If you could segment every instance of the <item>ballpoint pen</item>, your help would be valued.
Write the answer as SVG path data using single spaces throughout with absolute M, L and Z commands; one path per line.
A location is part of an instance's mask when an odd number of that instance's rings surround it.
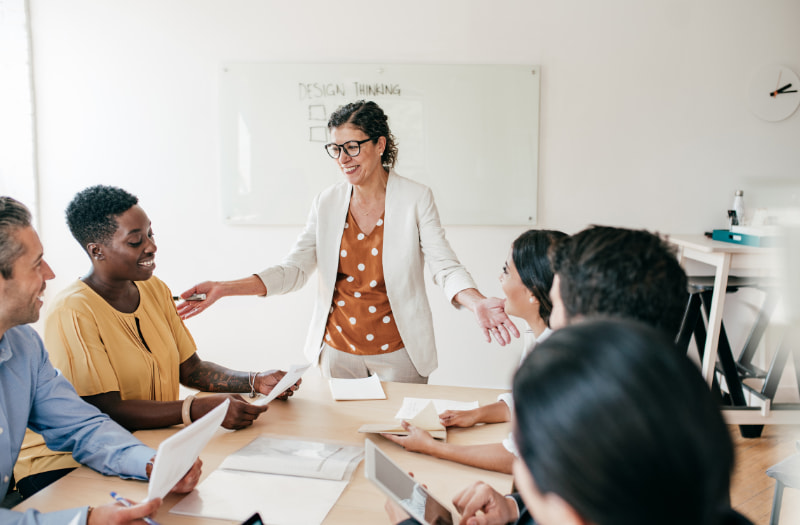
M 116 493 L 113 490 L 110 494 L 112 498 L 126 507 L 130 507 L 133 505 L 129 501 Z M 156 521 L 146 516 L 140 519 L 144 521 L 149 525 L 160 525 Z

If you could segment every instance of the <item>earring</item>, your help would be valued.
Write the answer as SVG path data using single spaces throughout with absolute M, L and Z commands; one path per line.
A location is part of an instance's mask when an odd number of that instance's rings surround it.
M 534 303 L 534 298 L 532 295 L 530 298 L 529 296 L 529 301 L 531 304 Z

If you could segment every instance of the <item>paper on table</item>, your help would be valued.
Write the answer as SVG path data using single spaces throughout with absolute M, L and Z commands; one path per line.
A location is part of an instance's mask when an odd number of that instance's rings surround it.
M 215 470 L 193 491 L 171 509 L 170 513 L 192 516 L 232 520 L 242 522 L 258 510 L 265 523 L 281 525 L 309 525 L 321 523 L 340 496 L 349 482 L 224 470 Z
M 269 403 L 290 387 L 296 383 L 310 366 L 310 364 L 297 365 L 296 364 L 291 366 L 284 376 L 268 395 L 262 397 L 253 402 L 252 404 L 262 406 Z
M 407 420 L 411 425 L 429 432 L 436 439 L 446 440 L 446 428 L 440 421 L 433 403 L 431 400 L 415 417 Z M 377 423 L 375 424 L 366 424 L 361 426 L 358 431 L 364 433 L 387 433 L 399 435 L 408 435 L 409 431 L 405 430 L 399 423 Z
M 275 437 L 263 435 L 256 438 L 244 447 L 229 455 L 220 465 L 219 469 L 237 470 L 335 480 L 349 479 L 349 476 L 364 456 L 364 447 L 333 442 L 311 441 L 297 438 Z
M 173 487 L 190 469 L 202 450 L 220 426 L 227 412 L 230 402 L 228 399 L 202 417 L 180 431 L 166 439 L 159 445 L 151 473 L 146 501 L 166 496 Z
M 377 374 L 366 378 L 352 379 L 331 378 L 329 381 L 332 395 L 334 400 L 357 400 L 380 399 L 387 399 Z
M 465 402 L 441 399 L 433 399 L 405 397 L 401 407 L 396 414 L 394 418 L 401 419 L 409 419 L 414 417 L 427 406 L 429 402 L 433 402 L 437 415 L 447 410 L 467 410 L 479 408 L 479 401 Z

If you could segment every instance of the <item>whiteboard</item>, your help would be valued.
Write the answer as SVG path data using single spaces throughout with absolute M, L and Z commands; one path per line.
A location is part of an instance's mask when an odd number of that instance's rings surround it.
M 341 105 L 361 99 L 373 100 L 384 109 L 398 146 L 397 173 L 431 187 L 444 225 L 531 225 L 536 223 L 540 69 L 530 65 L 284 64 L 266 63 L 225 63 L 220 71 L 220 154 L 222 210 L 227 223 L 238 224 L 289 225 L 304 224 L 314 195 L 343 178 L 335 162 L 323 149 L 328 141 L 327 118 Z

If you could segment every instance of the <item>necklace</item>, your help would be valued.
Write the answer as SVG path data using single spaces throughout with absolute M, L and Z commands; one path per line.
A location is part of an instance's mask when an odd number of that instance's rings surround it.
M 376 213 L 380 214 L 383 209 L 383 202 L 378 202 L 377 205 L 368 206 L 360 199 L 355 194 L 351 201 L 351 210 L 355 211 L 358 214 L 366 216 Z

